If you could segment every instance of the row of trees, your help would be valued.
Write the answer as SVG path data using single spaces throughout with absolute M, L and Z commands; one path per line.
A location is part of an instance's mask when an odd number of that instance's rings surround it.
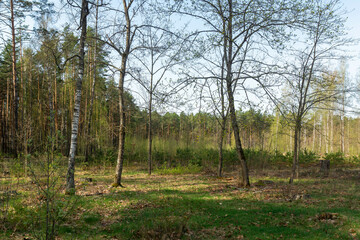
M 0 97 L 1 151 L 16 155 L 36 151 L 43 152 L 49 139 L 55 139 L 52 149 L 60 151 L 69 158 L 67 178 L 67 190 L 70 194 L 74 190 L 75 154 L 84 154 L 86 161 L 95 150 L 117 145 L 118 155 L 114 187 L 121 186 L 121 182 L 126 134 L 139 135 L 148 138 L 148 174 L 152 173 L 152 136 L 173 137 L 191 142 L 201 138 L 216 139 L 219 149 L 219 176 L 222 168 L 222 148 L 227 136 L 233 136 L 233 140 L 227 140 L 228 144 L 234 143 L 240 161 L 241 185 L 250 186 L 248 166 L 242 146 L 281 149 L 281 138 L 287 134 L 292 137 L 294 156 L 292 182 L 298 166 L 298 155 L 302 135 L 304 144 L 308 148 L 310 136 L 309 123 L 314 121 L 312 144 L 322 151 L 324 146 L 336 147 L 337 112 L 329 114 L 327 119 L 323 112 L 311 110 L 315 108 L 335 109 L 335 102 L 348 91 L 346 87 L 338 88 L 339 74 L 325 69 L 324 61 L 334 57 L 334 51 L 345 43 L 341 8 L 339 0 L 287 1 L 283 0 L 221 1 L 213 0 L 189 1 L 123 0 L 120 7 L 114 3 L 96 0 L 68 1 L 66 7 L 74 11 L 71 20 L 77 19 L 77 27 L 65 25 L 61 31 L 58 25 L 51 26 L 52 15 L 51 6 L 44 1 L 15 1 L 19 4 L 18 11 L 32 9 L 42 13 L 41 18 L 35 18 L 37 27 L 29 35 L 21 20 L 29 16 L 15 14 L 10 0 L 11 16 L 4 15 L 4 28 L 8 27 L 12 32 L 5 38 L 1 56 L 1 88 Z M 275 116 L 252 110 L 244 113 L 240 111 L 238 101 L 245 101 L 240 106 L 253 108 L 256 97 L 274 103 Z M 203 112 L 195 115 L 169 113 L 160 116 L 155 110 L 165 112 L 175 108 L 188 108 L 194 99 Z M 345 115 L 340 116 L 342 146 L 345 145 Z M 279 85 L 285 86 L 281 95 L 276 93 Z M 8 6 L 2 2 L 1 9 L 4 13 Z

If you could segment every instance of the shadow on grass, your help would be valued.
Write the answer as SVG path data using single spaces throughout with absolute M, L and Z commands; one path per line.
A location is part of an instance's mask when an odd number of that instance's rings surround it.
M 84 208 L 105 203 L 110 204 L 119 201 L 130 201 L 126 206 L 117 208 L 110 216 L 88 215 L 82 216 L 78 227 L 60 226 L 60 235 L 67 233 L 71 235 L 75 234 L 82 239 L 90 238 L 99 239 L 104 238 L 127 239 L 258 239 L 354 239 L 349 233 L 354 226 L 359 228 L 359 222 L 360 212 L 356 210 L 350 210 L 341 206 L 335 209 L 330 209 L 324 204 L 307 205 L 300 201 L 294 202 L 266 202 L 253 199 L 242 199 L 235 196 L 231 199 L 221 199 L 218 194 L 214 196 L 206 191 L 194 192 L 168 189 L 139 192 L 125 189 L 119 192 L 91 199 L 83 199 L 82 203 Z M 334 219 L 319 219 L 319 215 L 328 212 L 334 213 Z

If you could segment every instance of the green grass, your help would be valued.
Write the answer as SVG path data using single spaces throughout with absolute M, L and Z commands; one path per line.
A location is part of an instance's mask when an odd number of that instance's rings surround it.
M 58 221 L 58 239 L 356 239 L 360 237 L 360 187 L 355 179 L 346 172 L 332 173 L 329 179 L 322 179 L 316 176 L 312 176 L 299 180 L 292 187 L 287 184 L 287 172 L 280 174 L 276 171 L 267 172 L 266 177 L 261 173 L 252 173 L 252 183 L 262 179 L 272 180 L 273 184 L 254 186 L 248 189 L 237 187 L 237 180 L 231 177 L 236 173 L 226 174 L 227 178 L 218 178 L 199 173 L 184 174 L 183 168 L 178 176 L 173 172 L 156 172 L 151 176 L 135 170 L 125 170 L 123 183 L 126 188 L 108 189 L 114 177 L 108 174 L 103 176 L 103 170 L 97 172 L 93 169 L 86 171 L 78 171 L 76 175 L 77 179 L 77 197 L 71 213 L 63 214 L 63 218 Z M 39 201 L 36 197 L 37 192 L 24 180 L 17 190 L 21 195 L 10 196 L 9 206 L 10 211 L 4 226 L 4 231 L 0 232 L 0 239 L 22 239 L 26 236 L 32 237 L 40 231 L 35 218 L 43 217 L 39 207 Z M 62 199 L 60 209 L 68 209 L 66 203 L 71 197 L 61 194 L 57 197 Z M 308 193 L 311 197 L 307 199 L 294 200 L 290 197 Z M 92 176 L 95 183 L 81 183 L 80 178 Z M 329 213 L 332 218 L 321 218 Z M 7 184 L 4 180 L 0 184 Z

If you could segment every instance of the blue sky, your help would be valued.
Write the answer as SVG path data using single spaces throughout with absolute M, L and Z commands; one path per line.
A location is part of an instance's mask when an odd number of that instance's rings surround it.
M 344 6 L 348 12 L 346 25 L 349 29 L 349 37 L 351 37 L 355 39 L 360 39 L 360 0 L 342 0 Z M 349 75 L 353 78 L 360 73 L 360 43 L 357 43 L 353 46 L 349 47 L 349 51 L 354 55 L 354 58 L 348 61 L 348 71 Z

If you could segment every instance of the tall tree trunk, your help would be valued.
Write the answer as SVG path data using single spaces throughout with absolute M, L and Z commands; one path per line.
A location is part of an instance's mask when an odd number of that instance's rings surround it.
M 5 136 L 4 135 L 4 129 L 5 131 L 4 124 L 5 121 L 4 116 L 4 98 L 3 100 L 2 95 L 0 91 L 1 96 L 0 94 L 0 130 L 1 134 L 0 138 L 1 136 L 0 143 L 0 150 L 1 152 L 5 152 L 4 145 Z
M 250 186 L 249 175 L 249 171 L 247 165 L 246 159 L 242 146 L 241 142 L 239 129 L 238 124 L 236 119 L 236 115 L 234 103 L 234 99 L 232 91 L 231 81 L 228 81 L 227 88 L 229 100 L 230 115 L 232 123 L 232 126 L 234 134 L 236 150 L 241 164 L 241 176 L 242 178 L 240 184 L 244 186 Z
M 71 134 L 71 138 L 69 156 L 67 176 L 67 180 L 66 189 L 67 193 L 71 194 L 75 193 L 75 183 L 74 179 L 75 165 L 75 156 L 77 144 L 78 131 L 79 123 L 80 109 L 82 88 L 82 84 L 84 76 L 84 61 L 85 51 L 84 53 L 87 27 L 87 16 L 89 13 L 88 4 L 88 0 L 82 0 L 81 15 L 80 23 L 81 31 L 80 41 L 79 58 L 79 68 L 76 81 L 74 108 L 72 123 Z
M 25 137 L 24 135 L 25 131 L 23 128 L 24 124 L 24 110 L 25 112 L 24 103 L 24 89 L 23 68 L 23 55 L 22 42 L 21 29 L 20 32 L 20 39 L 19 43 L 20 47 L 20 88 L 18 96 L 19 100 L 19 104 L 18 102 L 19 107 L 18 112 L 20 112 L 20 127 L 18 128 L 22 129 L 22 131 L 18 131 L 18 136 L 19 142 L 18 146 L 22 146 L 22 147 L 18 148 L 19 152 L 20 151 L 22 150 L 23 145 L 22 144 Z M 24 167 L 25 167 L 26 170 L 26 164 Z
M 48 89 L 48 97 L 49 115 L 49 122 L 50 134 L 48 135 L 50 138 L 50 144 L 49 149 L 47 149 L 50 155 L 50 159 L 55 159 L 53 158 L 54 150 L 54 142 L 55 144 L 54 138 L 53 140 L 55 130 L 54 127 L 54 113 L 53 106 L 52 87 L 52 81 L 51 76 L 49 68 L 47 71 Z
M 6 152 L 9 153 L 9 137 L 10 133 L 9 129 L 10 115 L 10 97 L 11 99 L 10 92 L 10 80 L 8 77 L 7 80 L 6 102 L 5 117 L 5 125 L 4 123 L 5 131 L 5 145 L 4 149 L 6 149 Z
M 53 102 L 54 112 L 54 130 L 55 146 L 59 145 L 58 144 L 58 128 L 59 130 L 58 123 L 58 103 L 57 99 L 58 97 L 57 90 L 58 92 L 57 81 L 57 73 L 55 68 L 54 73 L 54 94 L 53 98 L 54 98 Z
M 14 13 L 14 9 L 13 0 L 10 0 L 11 20 L 12 45 L 12 70 L 13 90 L 13 98 L 14 96 L 13 103 L 13 151 L 16 157 L 18 148 L 17 150 L 18 120 L 18 108 L 19 104 L 18 89 L 17 77 L 16 66 L 16 49 L 15 34 Z
M 148 174 L 151 175 L 152 171 L 152 108 L 153 90 L 154 70 L 154 53 L 152 48 L 151 50 L 151 60 L 150 79 L 149 99 L 148 112 L 148 137 Z
M 221 118 L 222 116 L 221 123 L 219 119 L 219 121 L 221 129 L 219 136 L 218 144 L 219 150 L 218 174 L 218 177 L 222 177 L 223 161 L 223 148 L 224 136 L 226 128 L 226 123 L 227 115 L 225 112 L 225 101 L 224 84 L 225 66 L 226 58 L 225 60 L 226 53 L 225 55 L 227 44 L 227 40 L 225 37 L 223 40 L 223 49 L 224 53 L 222 59 L 221 70 L 220 89 L 221 109 Z M 223 21 L 223 30 L 225 33 L 226 29 L 226 23 L 227 22 Z
M 148 174 L 151 175 L 152 169 L 152 93 L 152 80 L 151 78 L 150 88 L 149 101 L 148 112 L 149 110 L 148 121 Z M 152 79 L 152 76 L 151 77 Z
M 93 79 L 91 87 L 91 96 L 89 110 L 88 124 L 87 129 L 87 133 L 86 135 L 89 140 L 86 144 L 85 153 L 85 160 L 87 163 L 89 156 L 90 148 L 92 144 L 91 131 L 91 123 L 93 111 L 93 107 L 95 95 L 96 78 L 97 70 L 97 47 L 98 27 L 98 1 L 100 0 L 97 0 L 96 6 L 95 25 L 95 38 L 94 43 L 93 64 Z
M 123 4 L 126 21 L 126 38 L 125 49 L 122 55 L 120 74 L 119 85 L 118 90 L 119 88 L 119 109 L 120 117 L 119 140 L 119 145 L 117 161 L 115 180 L 113 187 L 122 186 L 121 181 L 124 158 L 125 136 L 125 122 L 126 118 L 125 114 L 124 95 L 124 84 L 126 71 L 126 67 L 128 56 L 130 52 L 131 42 L 131 21 L 129 13 L 129 9 L 134 0 L 131 0 L 128 5 L 125 0 L 123 0 Z
M 230 114 L 235 141 L 236 150 L 240 161 L 241 167 L 241 180 L 240 185 L 246 186 L 250 186 L 249 176 L 249 172 L 247 164 L 245 155 L 242 147 L 239 128 L 236 117 L 235 104 L 233 89 L 233 78 L 232 74 L 233 54 L 233 38 L 232 34 L 233 24 L 232 26 L 233 11 L 232 0 L 229 0 L 229 14 L 227 30 L 229 34 L 226 36 L 228 45 L 227 51 L 225 51 L 226 67 L 227 72 L 226 75 L 227 92 L 228 96 Z

